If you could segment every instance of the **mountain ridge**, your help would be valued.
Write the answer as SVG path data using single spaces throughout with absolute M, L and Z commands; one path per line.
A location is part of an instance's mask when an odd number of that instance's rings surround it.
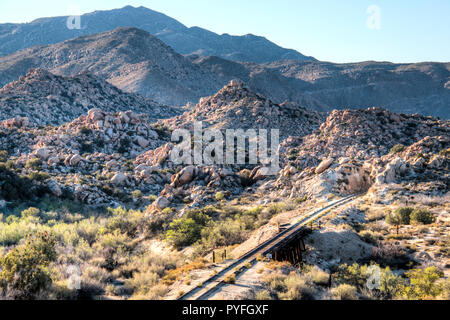
M 236 36 L 231 36 L 227 34 L 220 35 L 199 27 L 189 28 L 176 20 L 162 13 L 143 7 L 126 6 L 120 9 L 97 11 L 81 15 L 81 29 L 68 29 L 66 25 L 68 16 L 40 18 L 29 23 L 19 24 L 0 24 L 0 56 L 10 54 L 17 51 L 39 45 L 47 45 L 57 43 L 80 36 L 100 33 L 121 27 L 135 27 L 147 31 L 172 47 L 180 54 L 202 53 L 204 55 L 217 55 L 231 60 L 248 61 L 253 61 L 258 63 L 286 59 L 315 60 L 311 57 L 307 57 L 291 49 L 283 49 L 265 38 L 252 35 Z

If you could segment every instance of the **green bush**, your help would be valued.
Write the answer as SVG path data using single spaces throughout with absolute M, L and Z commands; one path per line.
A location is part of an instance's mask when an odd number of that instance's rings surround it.
M 27 169 L 39 170 L 41 168 L 42 164 L 42 160 L 37 158 L 32 158 L 34 159 L 27 160 L 25 166 L 26 170 Z
M 32 199 L 37 196 L 37 197 L 41 197 L 47 193 L 49 193 L 48 187 L 45 186 L 35 185 L 32 182 L 28 177 L 22 177 L 13 171 L 0 164 L 0 197 L 7 201 L 22 200 L 27 200 Z
M 432 213 L 427 210 L 423 209 L 417 209 L 413 210 L 410 217 L 411 217 L 411 222 L 415 224 L 432 224 L 434 221 L 434 217 Z
M 410 224 L 410 216 L 413 211 L 413 208 L 408 207 L 404 207 L 402 208 L 398 208 L 392 215 L 391 213 L 386 216 L 386 223 L 396 226 L 397 234 L 398 234 L 400 224 L 401 225 L 406 225 Z
M 227 220 L 213 222 L 209 223 L 208 226 L 203 229 L 201 233 L 202 237 L 202 244 L 208 249 L 213 249 L 219 247 L 225 246 L 229 246 L 243 242 L 245 239 L 245 232 L 244 227 L 242 223 L 236 220 L 230 219 L 225 219 Z
M 215 196 L 216 200 L 219 201 L 223 200 L 225 197 L 223 193 L 221 192 L 217 192 Z
M 21 216 L 25 218 L 28 217 L 37 217 L 39 215 L 40 211 L 38 208 L 31 207 L 27 209 L 22 211 L 21 214 Z
M 211 218 L 200 210 L 196 209 L 187 212 L 185 216 L 181 218 L 175 220 L 170 223 L 169 229 L 166 233 L 166 240 L 170 243 L 175 247 L 179 249 L 185 246 L 188 246 L 193 244 L 201 238 L 201 232 L 204 227 L 211 221 Z
M 0 287 L 4 296 L 14 299 L 24 299 L 28 300 L 37 298 L 45 290 L 49 288 L 52 282 L 50 275 L 47 268 L 51 262 L 56 260 L 56 252 L 55 248 L 56 242 L 55 238 L 51 235 L 47 233 L 39 233 L 33 236 L 29 236 L 25 244 L 17 247 L 12 250 L 0 259 L 0 263 L 2 270 L 0 273 Z
M 423 269 L 418 269 L 410 270 L 404 274 L 409 278 L 410 284 L 409 286 L 405 286 L 402 293 L 403 297 L 410 299 L 417 300 L 421 300 L 425 299 L 434 298 L 438 296 L 442 293 L 443 289 L 443 284 L 438 281 L 440 279 L 445 276 L 441 270 L 434 266 Z
M 131 193 L 131 194 L 134 199 L 140 199 L 144 196 L 143 195 L 141 190 L 136 190 Z
M 28 178 L 32 181 L 37 181 L 41 182 L 46 180 L 50 178 L 50 175 L 44 172 L 31 172 L 28 176 Z
M 390 153 L 392 154 L 396 154 L 404 151 L 405 150 L 405 146 L 401 144 L 399 144 L 395 145 L 395 146 L 391 148 Z

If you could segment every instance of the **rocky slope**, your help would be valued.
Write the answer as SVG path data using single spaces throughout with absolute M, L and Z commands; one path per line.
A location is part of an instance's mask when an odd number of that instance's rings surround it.
M 411 192 L 441 194 L 449 190 L 449 177 L 448 173 L 449 159 L 448 154 L 450 130 L 450 122 L 430 117 L 398 114 L 379 108 L 371 108 L 364 110 L 355 110 L 333 111 L 319 129 L 302 139 L 288 139 L 281 146 L 285 165 L 276 181 L 270 181 L 261 186 L 261 193 L 271 189 L 279 196 L 290 197 L 315 196 L 332 192 L 340 194 L 352 194 L 365 191 L 376 185 L 386 187 L 393 183 L 402 183 L 407 184 L 411 181 L 415 181 L 415 186 L 411 187 Z M 434 183 L 429 184 L 430 178 Z
M 90 35 L 111 30 L 120 27 L 134 27 L 147 31 L 172 47 L 180 54 L 189 54 L 216 55 L 228 59 L 240 61 L 267 62 L 285 59 L 314 60 L 314 58 L 304 56 L 296 51 L 282 48 L 262 37 L 255 36 L 250 34 L 243 36 L 220 35 L 198 27 L 188 28 L 176 20 L 158 12 L 142 7 L 127 6 L 121 9 L 105 11 L 96 11 L 81 16 L 81 29 L 71 29 L 66 28 L 67 17 L 42 18 L 26 24 L 0 24 L 0 55 L 4 55 L 35 46 L 53 44 L 84 35 Z
M 4 85 L 26 74 L 30 68 L 42 68 L 58 75 L 71 76 L 87 71 L 106 80 L 111 84 L 125 91 L 139 93 L 146 97 L 161 103 L 173 105 L 182 105 L 189 101 L 197 101 L 200 97 L 216 91 L 223 85 L 215 76 L 195 65 L 159 40 L 145 31 L 133 28 L 121 28 L 90 36 L 86 36 L 45 47 L 36 47 L 15 53 L 8 56 L 0 57 L 0 84 Z
M 185 128 L 192 129 L 194 121 L 202 121 L 204 128 L 225 129 L 241 129 L 245 130 L 252 129 L 280 129 L 280 139 L 284 139 L 290 136 L 304 136 L 310 133 L 317 128 L 324 118 L 322 114 L 304 108 L 293 103 L 276 104 L 264 97 L 255 93 L 245 86 L 243 82 L 237 80 L 233 80 L 218 92 L 210 97 L 202 98 L 198 104 L 194 106 L 187 106 L 187 109 L 192 109 L 177 117 L 161 121 L 171 129 L 180 128 Z
M 8 84 L 0 89 L 0 120 L 4 120 L 19 117 L 27 117 L 31 123 L 42 126 L 50 124 L 56 125 L 71 121 L 94 107 L 99 108 L 106 112 L 116 112 L 130 110 L 139 113 L 146 113 L 153 120 L 174 116 L 178 111 L 174 108 L 163 106 L 135 94 L 126 93 L 104 81 L 87 73 L 80 74 L 74 77 L 64 77 L 54 75 L 47 71 L 40 69 L 32 69 L 29 73 L 15 81 Z

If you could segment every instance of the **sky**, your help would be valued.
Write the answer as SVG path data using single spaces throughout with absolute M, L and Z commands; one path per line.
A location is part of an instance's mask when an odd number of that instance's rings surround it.
M 439 61 L 450 62 L 450 0 L 280 0 L 153 0 L 141 1 L 111 0 L 73 0 L 69 1 L 59 0 L 0 0 L 0 23 L 25 23 L 40 17 L 72 15 L 74 10 L 78 10 L 82 13 L 119 8 L 129 5 L 146 7 L 163 13 L 179 21 L 188 27 L 198 26 L 220 34 L 225 33 L 236 35 L 253 34 L 263 36 L 283 47 L 290 48 L 323 61 L 340 62 L 356 62 L 369 60 L 399 62 Z

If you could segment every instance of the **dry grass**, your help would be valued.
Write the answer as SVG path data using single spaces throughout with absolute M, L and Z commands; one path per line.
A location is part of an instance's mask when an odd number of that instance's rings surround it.
M 357 294 L 357 289 L 353 286 L 346 284 L 342 284 L 330 290 L 331 295 L 333 300 L 357 300 L 358 298 L 356 292 Z

